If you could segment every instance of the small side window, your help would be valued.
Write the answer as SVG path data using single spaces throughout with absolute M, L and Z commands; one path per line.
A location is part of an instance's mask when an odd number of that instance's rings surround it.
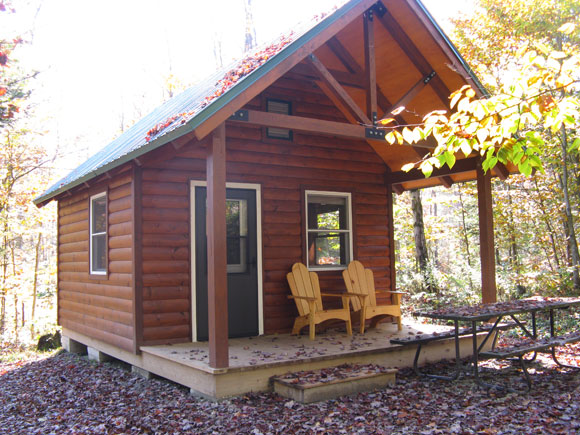
M 97 275 L 105 275 L 107 272 L 107 197 L 105 192 L 95 195 L 90 198 L 90 273 Z
M 291 115 L 291 103 L 287 101 L 276 100 L 272 99 L 267 99 L 267 112 L 287 115 Z M 287 140 L 292 140 L 292 131 L 288 129 L 280 128 L 269 127 L 267 130 L 267 136 L 270 138 L 282 139 Z

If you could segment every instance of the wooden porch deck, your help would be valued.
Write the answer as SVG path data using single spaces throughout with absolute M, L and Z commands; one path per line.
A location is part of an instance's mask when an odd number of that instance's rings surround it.
M 248 392 L 271 391 L 270 377 L 285 373 L 334 367 L 343 364 L 375 364 L 390 368 L 412 367 L 417 345 L 394 345 L 390 343 L 390 338 L 405 337 L 415 334 L 447 330 L 447 327 L 414 323 L 408 319 L 403 319 L 403 330 L 398 332 L 396 324 L 384 323 L 362 335 L 355 331 L 351 338 L 342 330 L 331 329 L 317 334 L 314 341 L 309 340 L 308 335 L 294 336 L 285 334 L 235 339 L 229 339 L 230 367 L 221 369 L 211 368 L 208 363 L 208 342 L 188 343 L 169 345 L 143 346 L 137 355 L 63 327 L 63 347 L 72 352 L 87 351 L 100 361 L 106 361 L 109 356 L 131 364 L 134 371 L 145 375 L 154 374 L 191 388 L 191 393 L 214 399 L 224 398 L 243 394 Z M 418 365 L 456 357 L 453 338 L 430 343 L 423 348 Z M 461 339 L 461 357 L 470 356 L 472 351 L 471 337 L 467 336 Z
M 446 330 L 448 328 L 407 322 L 401 331 L 397 331 L 397 324 L 383 323 L 375 329 L 367 330 L 364 335 L 355 332 L 350 338 L 344 331 L 334 330 L 318 333 L 314 341 L 309 340 L 308 336 L 274 335 L 229 340 L 230 367 L 223 369 L 215 369 L 208 366 L 208 342 L 142 347 L 142 369 L 189 387 L 193 393 L 213 398 L 221 398 L 243 394 L 252 391 L 267 391 L 271 389 L 270 378 L 275 375 L 305 370 L 313 370 L 345 364 L 376 364 L 391 368 L 412 367 L 417 345 L 404 346 L 390 344 L 391 338 L 408 336 L 412 334 Z M 453 340 L 444 340 L 425 346 L 419 364 L 454 358 Z M 469 338 L 462 342 L 461 353 L 463 357 L 471 354 L 471 342 Z

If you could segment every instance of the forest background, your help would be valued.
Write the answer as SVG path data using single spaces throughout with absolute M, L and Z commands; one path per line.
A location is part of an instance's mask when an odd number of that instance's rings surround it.
M 97 144 L 94 137 L 64 138 L 47 147 L 47 137 L 58 135 L 58 121 L 47 115 L 34 95 L 40 93 L 38 72 L 19 63 L 19 55 L 35 42 L 33 27 L 24 30 L 22 26 L 0 26 L 0 232 L 0 349 L 34 343 L 39 335 L 56 328 L 56 215 L 54 204 L 38 209 L 31 202 L 37 195 L 155 106 L 201 78 L 175 71 L 170 57 L 159 81 L 131 104 L 115 104 L 116 129 L 100 135 Z M 493 195 L 498 291 L 498 299 L 510 299 L 537 293 L 544 295 L 580 294 L 579 257 L 577 239 L 580 198 L 580 158 L 574 146 L 578 125 L 576 118 L 558 131 L 537 130 L 542 137 L 541 156 L 544 172 L 536 171 L 533 176 L 513 175 L 506 180 L 493 179 Z M 395 197 L 395 220 L 397 287 L 412 293 L 406 305 L 414 309 L 452 303 L 479 302 L 481 293 L 477 201 L 475 183 L 460 183 L 448 188 L 436 188 L 404 193 Z M 523 66 L 522 52 L 535 49 L 578 56 L 580 0 L 475 0 L 449 23 L 439 16 L 449 35 L 491 94 L 500 90 Z M 239 5 L 243 24 L 238 43 L 228 51 L 229 35 L 218 32 L 212 33 L 210 69 L 224 65 L 224 58 L 251 49 L 257 42 L 251 0 L 228 0 Z M 5 22 L 18 20 L 20 3 L 0 0 L 0 18 Z M 25 2 L 26 10 L 41 11 L 42 0 Z M 578 97 L 578 85 L 566 89 L 567 96 Z M 440 8 L 436 0 L 424 1 L 435 13 Z M 560 29 L 571 24 L 564 33 Z

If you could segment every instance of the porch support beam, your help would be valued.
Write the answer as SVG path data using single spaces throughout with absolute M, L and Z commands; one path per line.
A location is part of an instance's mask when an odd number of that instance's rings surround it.
M 225 162 L 226 146 L 225 122 L 215 129 L 211 142 L 208 145 L 208 151 L 206 167 L 207 175 L 207 251 L 208 285 L 208 325 L 209 347 L 209 365 L 213 368 L 224 368 L 229 366 L 228 331 L 228 310 L 226 246 L 226 166 Z
M 417 69 L 423 76 L 429 76 L 434 70 L 430 64 L 397 21 L 382 3 L 378 3 L 375 8 L 376 16 L 386 30 L 390 34 Z M 449 108 L 449 99 L 450 91 L 437 74 L 429 83 L 431 84 L 433 89 L 445 106 Z
M 477 167 L 479 161 L 478 157 L 457 160 L 452 169 L 451 169 L 446 166 L 439 169 L 435 168 L 430 178 L 436 178 L 447 177 L 451 175 L 474 171 Z M 389 183 L 395 185 L 425 179 L 424 175 L 419 169 L 414 169 L 408 172 L 400 171 L 392 173 Z
M 478 164 L 477 171 L 478 205 L 479 213 L 480 246 L 481 268 L 482 294 L 482 303 L 492 303 L 497 301 L 497 293 L 495 271 L 494 239 L 491 176 L 491 172 L 484 173 L 483 169 Z
M 493 172 L 503 181 L 504 181 L 508 178 L 510 174 L 509 170 L 505 165 L 498 161 L 493 169 Z
M 453 179 L 449 176 L 443 176 L 439 178 L 441 182 L 446 188 L 451 188 L 454 183 Z
M 363 18 L 364 24 L 364 40 L 365 64 L 367 83 L 367 93 L 366 97 L 367 109 L 367 113 L 373 125 L 376 125 L 378 120 L 377 99 L 377 87 L 376 70 L 375 47 L 374 18 L 373 10 L 370 9 L 365 13 Z
M 357 120 L 350 112 L 346 106 L 337 98 L 335 96 L 324 82 L 319 80 L 315 82 L 317 85 L 334 104 L 350 123 L 357 124 Z M 377 153 L 376 146 L 384 145 L 377 142 L 372 142 L 368 139 L 367 142 Z M 385 161 L 385 165 L 387 165 L 390 174 L 390 168 Z
M 406 106 L 409 102 L 413 100 L 416 95 L 427 85 L 436 74 L 434 71 L 427 76 L 421 79 L 408 91 L 396 102 L 386 110 L 382 117 L 385 118 L 390 113 L 394 110 L 402 106 Z
M 310 118 L 279 114 L 275 113 L 251 110 L 241 110 L 236 112 L 230 117 L 230 121 L 262 126 L 283 128 L 336 137 L 342 137 L 354 139 L 378 141 L 385 144 L 384 134 L 385 130 L 370 128 L 360 125 Z M 432 149 L 435 147 L 426 142 L 414 145 L 421 148 Z M 376 135 L 369 135 L 369 133 L 376 133 Z
M 393 199 L 394 186 L 387 184 L 387 211 L 389 238 L 389 252 L 390 262 L 389 266 L 390 288 L 391 291 L 396 291 L 396 279 L 395 256 L 395 245 L 394 222 Z
M 364 124 L 368 125 L 372 124 L 370 120 L 363 111 L 348 93 L 332 75 L 315 54 L 311 54 L 308 58 L 311 63 L 314 67 L 317 73 L 322 80 L 331 90 L 334 94 L 349 110 L 358 120 Z
M 399 195 L 403 194 L 405 191 L 406 190 L 403 185 L 399 184 L 395 184 L 393 185 L 389 185 L 391 188 L 392 192 L 393 192 Z

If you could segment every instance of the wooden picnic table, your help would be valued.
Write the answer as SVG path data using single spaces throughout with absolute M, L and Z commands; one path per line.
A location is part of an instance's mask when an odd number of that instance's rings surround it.
M 487 388 L 500 386 L 488 384 L 482 381 L 479 375 L 479 360 L 484 359 L 518 359 L 527 383 L 527 391 L 531 390 L 531 380 L 527 370 L 526 363 L 534 360 L 538 351 L 550 353 L 554 361 L 561 367 L 580 368 L 559 363 L 555 353 L 555 348 L 569 343 L 580 341 L 580 330 L 564 335 L 557 336 L 554 315 L 555 310 L 564 310 L 576 306 L 580 306 L 580 298 L 557 298 L 533 297 L 514 301 L 458 307 L 448 307 L 431 311 L 414 313 L 416 316 L 453 321 L 455 326 L 453 336 L 455 340 L 456 360 L 456 372 L 454 376 L 447 377 L 441 376 L 436 377 L 447 379 L 458 379 L 464 370 L 460 362 L 459 343 L 460 336 L 472 334 L 473 352 L 471 360 L 474 379 L 478 384 Z M 508 346 L 495 347 L 495 343 L 502 319 L 510 317 L 524 337 Z M 536 317 L 539 312 L 549 312 L 550 326 L 550 336 L 538 338 Z M 469 333 L 463 333 L 459 327 L 460 322 L 470 324 Z M 491 350 L 483 351 L 491 336 L 495 337 Z M 522 315 L 531 316 L 531 331 L 527 328 L 528 323 L 521 319 Z M 481 332 L 487 332 L 482 342 L 478 344 L 477 335 Z M 491 327 L 483 328 L 478 322 L 493 322 Z M 525 359 L 524 354 L 535 353 L 531 359 Z

